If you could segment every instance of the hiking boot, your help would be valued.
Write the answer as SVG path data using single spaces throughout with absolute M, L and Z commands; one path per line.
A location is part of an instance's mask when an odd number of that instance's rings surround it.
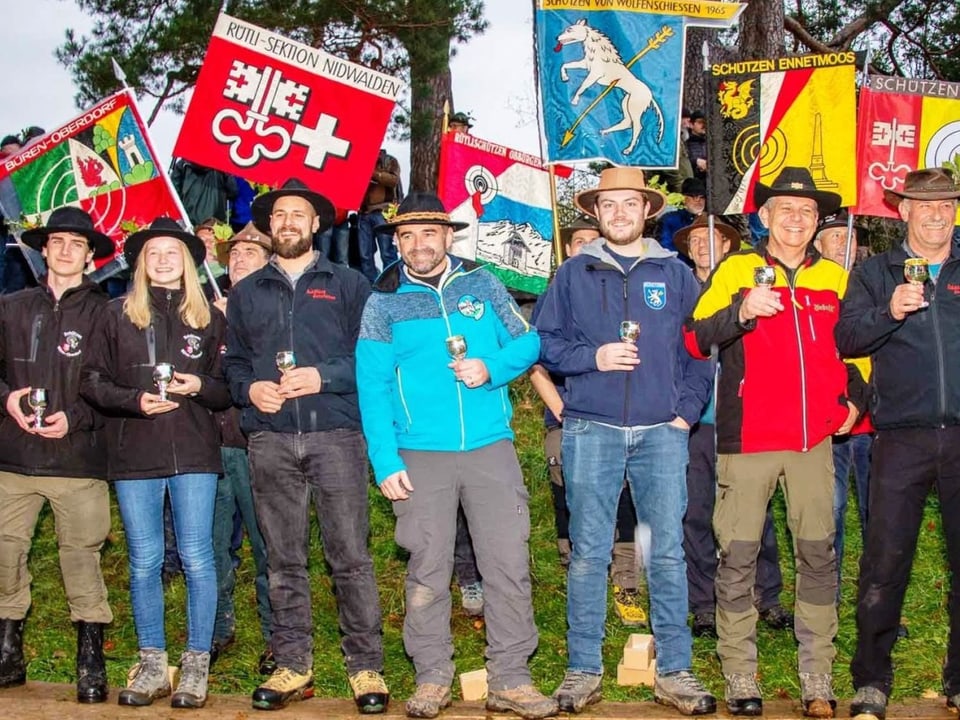
M 378 714 L 385 712 L 389 699 L 389 692 L 381 673 L 373 670 L 362 670 L 350 676 L 349 680 L 358 709 L 363 714 Z
M 946 706 L 949 711 L 956 714 L 956 713 L 960 712 L 960 693 L 958 693 L 948 697 L 946 701 Z
M 881 690 L 872 686 L 865 686 L 858 689 L 850 705 L 850 713 L 851 717 L 863 715 L 868 715 L 873 717 L 877 720 L 884 720 L 886 711 L 887 699 L 887 695 Z
M 799 676 L 801 688 L 801 698 L 805 716 L 817 718 L 833 718 L 836 706 L 836 702 L 832 688 L 832 675 L 827 673 L 820 673 L 800 672 Z
M 635 589 L 627 589 L 614 585 L 614 609 L 622 624 L 627 627 L 645 626 L 649 620 L 642 604 L 639 592 Z
M 252 705 L 255 709 L 272 710 L 283 708 L 291 701 L 308 699 L 314 697 L 313 674 L 309 669 L 306 673 L 300 673 L 290 668 L 281 666 L 272 673 L 270 677 L 253 692 L 252 699 Z
M 103 647 L 103 639 L 104 625 L 99 623 L 90 623 L 79 621 L 77 627 L 77 652 L 76 661 L 77 683 L 77 701 L 81 703 L 101 703 L 106 701 L 108 696 L 108 688 Z
M 715 612 L 711 611 L 707 611 L 694 614 L 692 626 L 692 634 L 696 637 L 710 637 L 715 638 L 717 637 L 715 617 Z
M 716 712 L 716 699 L 705 688 L 696 676 L 688 670 L 683 670 L 664 674 L 657 673 L 655 677 L 654 692 L 654 698 L 657 703 L 675 708 L 684 715 L 702 715 Z
M 0 619 L 0 672 L 0 688 L 22 685 L 26 683 L 26 666 L 23 654 L 23 631 L 25 620 Z
M 235 644 L 235 636 L 233 635 L 220 639 L 214 639 L 211 645 L 210 654 L 210 667 L 212 667 L 223 653 Z
M 413 696 L 408 699 L 405 706 L 406 716 L 416 718 L 436 718 L 440 712 L 451 704 L 451 692 L 449 686 L 430 683 L 419 683 Z
M 767 608 L 759 611 L 759 619 L 771 629 L 776 630 L 792 629 L 794 625 L 794 615 L 779 604 Z
M 127 677 L 128 681 L 127 687 L 121 691 L 118 697 L 118 704 L 126 706 L 147 706 L 152 704 L 155 699 L 168 696 L 171 690 L 168 674 L 168 653 L 164 650 L 148 648 L 139 650 L 140 662 L 131 667 Z
M 552 717 L 558 713 L 558 704 L 555 698 L 545 696 L 540 691 L 530 684 L 526 684 L 514 688 L 502 690 L 489 690 L 486 702 L 486 710 L 494 712 L 513 712 L 528 720 L 534 720 L 538 718 Z
M 267 648 L 260 654 L 258 661 L 258 671 L 261 675 L 266 676 L 272 675 L 277 669 L 277 664 L 271 648 Z
M 724 674 L 725 684 L 725 698 L 728 711 L 731 715 L 748 716 L 762 716 L 762 696 L 754 674 L 750 673 L 730 673 Z
M 570 713 L 580 713 L 586 706 L 599 702 L 602 698 L 601 688 L 602 682 L 602 674 L 597 674 L 568 670 L 560 686 L 554 691 L 553 696 L 557 701 L 560 710 Z
M 185 651 L 181 656 L 180 677 L 176 690 L 171 699 L 171 708 L 202 708 L 206 702 L 210 659 L 210 652 Z
M 467 615 L 473 617 L 482 617 L 484 608 L 484 599 L 482 582 L 479 581 L 471 584 L 460 586 L 461 596 L 461 604 L 462 608 Z

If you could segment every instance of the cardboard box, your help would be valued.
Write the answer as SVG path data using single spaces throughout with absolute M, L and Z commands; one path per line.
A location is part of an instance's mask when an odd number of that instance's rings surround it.
M 485 669 L 478 670 L 462 673 L 460 675 L 461 694 L 464 701 L 480 701 L 486 699 L 488 690 L 487 685 L 487 673 Z
M 623 658 L 623 665 L 628 668 L 632 669 L 643 670 L 651 666 L 655 656 L 655 646 L 653 636 L 648 634 L 631 634 L 627 642 L 624 647 Z
M 652 660 L 647 668 L 641 669 L 628 667 L 622 662 L 618 665 L 617 672 L 617 684 L 623 686 L 645 686 L 654 687 L 656 663 L 655 659 Z

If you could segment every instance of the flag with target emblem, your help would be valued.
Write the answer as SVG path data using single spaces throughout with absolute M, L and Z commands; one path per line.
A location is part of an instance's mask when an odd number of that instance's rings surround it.
M 869 75 L 860 91 L 858 155 L 860 191 L 856 213 L 882 217 L 899 218 L 898 210 L 884 201 L 884 190 L 902 190 L 905 175 L 912 170 L 938 167 L 960 162 L 960 83 L 935 80 L 929 80 Z
M 818 188 L 841 194 L 843 207 L 855 204 L 857 196 L 856 169 L 856 106 L 854 52 L 834 53 L 714 64 L 708 72 L 707 125 L 708 147 L 708 202 L 711 213 L 736 214 L 751 212 L 756 209 L 753 196 L 756 183 L 770 184 L 787 166 L 808 168 Z
M 38 139 L 0 164 L 0 182 L 10 182 L 19 208 L 6 208 L 11 196 L 4 195 L 4 215 L 13 219 L 22 214 L 29 225 L 43 224 L 51 211 L 66 205 L 76 206 L 91 214 L 97 229 L 120 243 L 130 230 L 146 226 L 157 217 L 166 216 L 182 221 L 179 205 L 164 177 L 145 126 L 129 90 L 124 90 L 103 100 L 71 121 Z
M 469 223 L 469 227 L 457 233 L 450 253 L 485 264 L 510 288 L 534 294 L 542 293 L 546 288 L 551 267 L 552 242 L 554 223 L 549 173 L 540 158 L 493 143 L 463 132 L 449 132 L 442 138 L 438 194 L 454 220 Z M 571 169 L 558 165 L 554 172 L 561 177 L 568 177 Z

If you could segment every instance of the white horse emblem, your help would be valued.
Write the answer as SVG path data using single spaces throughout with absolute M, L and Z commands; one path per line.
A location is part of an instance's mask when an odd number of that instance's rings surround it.
M 571 104 L 577 106 L 585 90 L 595 84 L 606 86 L 614 85 L 624 93 L 621 102 L 623 114 L 621 121 L 601 131 L 602 135 L 632 128 L 631 140 L 622 152 L 625 156 L 631 154 L 637 145 L 642 127 L 641 117 L 648 107 L 652 107 L 657 115 L 659 130 L 656 141 L 658 145 L 662 140 L 664 124 L 663 115 L 649 87 L 626 67 L 617 49 L 606 35 L 586 24 L 583 18 L 560 33 L 555 51 L 559 51 L 563 46 L 582 42 L 585 54 L 581 60 L 564 63 L 560 69 L 561 81 L 569 82 L 568 69 L 585 70 L 587 74 L 571 100 Z

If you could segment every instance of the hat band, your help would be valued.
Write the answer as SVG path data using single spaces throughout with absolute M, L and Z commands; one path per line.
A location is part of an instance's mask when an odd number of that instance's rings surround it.
M 445 212 L 431 211 L 422 211 L 418 212 L 409 212 L 395 215 L 388 223 L 394 225 L 420 223 L 426 224 L 435 223 L 450 223 L 451 221 L 449 214 Z

